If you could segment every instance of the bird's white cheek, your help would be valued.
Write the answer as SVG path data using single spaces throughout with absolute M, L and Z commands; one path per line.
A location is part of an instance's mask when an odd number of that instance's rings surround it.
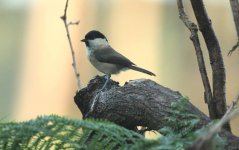
M 88 47 L 86 47 L 86 53 L 88 57 L 92 54 L 92 50 Z

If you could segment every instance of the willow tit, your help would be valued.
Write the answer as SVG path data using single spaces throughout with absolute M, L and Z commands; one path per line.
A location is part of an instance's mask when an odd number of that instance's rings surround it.
M 105 74 L 106 74 L 107 78 L 106 82 L 103 87 L 102 90 L 103 90 L 107 83 L 110 78 L 111 74 L 117 74 L 122 71 L 130 69 L 144 73 L 149 74 L 147 75 L 155 76 L 155 74 L 145 69 L 138 67 L 131 61 L 113 49 L 109 44 L 107 39 L 102 33 L 98 31 L 92 30 L 86 34 L 84 39 L 80 40 L 85 43 L 86 47 L 87 53 L 88 58 L 91 63 L 96 69 Z

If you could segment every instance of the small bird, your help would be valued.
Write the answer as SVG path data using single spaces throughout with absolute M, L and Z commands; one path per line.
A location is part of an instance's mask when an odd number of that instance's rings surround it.
M 131 61 L 121 54 L 116 51 L 110 46 L 106 37 L 101 32 L 94 30 L 92 30 L 86 34 L 84 39 L 80 40 L 85 43 L 86 47 L 87 53 L 88 58 L 91 63 L 96 69 L 105 74 L 106 74 L 107 79 L 104 85 L 101 90 L 101 91 L 104 89 L 108 82 L 111 76 L 111 74 L 117 74 L 122 71 L 124 71 L 130 69 L 144 73 L 149 74 L 147 75 L 155 76 L 155 74 L 145 69 L 138 67 Z

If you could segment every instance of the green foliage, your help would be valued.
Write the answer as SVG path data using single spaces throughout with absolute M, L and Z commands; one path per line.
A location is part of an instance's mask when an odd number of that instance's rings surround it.
M 13 122 L 0 124 L 0 149 L 35 149 L 66 149 L 95 150 L 93 149 L 102 150 L 120 149 L 141 150 L 183 150 L 193 143 L 197 138 L 206 133 L 207 129 L 203 128 L 195 131 L 194 128 L 199 123 L 199 118 L 193 114 L 189 114 L 186 110 L 188 103 L 187 98 L 184 98 L 179 101 L 171 104 L 172 109 L 168 110 L 171 115 L 165 119 L 167 126 L 158 131 L 164 135 L 155 140 L 147 140 L 142 135 L 106 121 L 98 120 L 76 120 L 55 116 L 54 115 L 50 116 L 39 117 L 35 120 L 31 120 L 26 122 L 18 123 Z M 223 149 L 224 141 L 221 137 L 217 136 L 213 141 L 214 149 Z
M 140 140 L 143 140 L 143 136 L 111 123 L 104 121 L 96 120 L 77 120 L 69 119 L 51 115 L 53 116 L 49 116 L 39 117 L 37 119 L 28 121 L 29 122 L 15 123 L 14 122 L 8 123 L 0 124 L 0 149 L 37 149 L 114 149 L 118 148 L 123 149 L 128 149 L 130 145 L 135 143 Z
M 207 128 L 203 128 L 198 130 L 194 130 L 200 120 L 199 120 L 198 116 L 189 113 L 186 110 L 188 104 L 188 98 L 183 98 L 177 102 L 171 103 L 171 108 L 167 111 L 171 114 L 168 117 L 164 118 L 166 122 L 167 126 L 159 130 L 159 131 L 163 136 L 157 140 L 151 141 L 147 141 L 147 140 L 137 142 L 140 143 L 134 146 L 135 150 L 140 148 L 141 147 L 147 147 L 147 150 L 183 150 L 187 148 L 188 146 L 192 145 L 195 140 L 206 133 L 208 129 Z M 212 149 L 218 150 L 222 150 L 224 149 L 225 141 L 221 137 L 217 135 L 212 141 Z
M 169 116 L 165 118 L 165 120 L 167 123 L 168 127 L 166 127 L 160 130 L 161 133 L 172 134 L 177 133 L 179 137 L 187 137 L 189 133 L 190 135 L 197 124 L 198 124 L 199 120 L 198 116 L 188 113 L 188 111 L 186 111 L 187 105 L 189 104 L 188 102 L 188 98 L 183 98 L 176 102 L 171 103 L 171 108 L 167 111 L 171 114 Z
M 226 143 L 226 139 L 222 137 L 221 138 L 218 134 L 212 139 L 211 143 L 212 141 L 212 150 L 223 150 L 226 148 L 224 148 Z M 207 133 L 210 127 L 214 125 L 215 123 L 216 125 L 217 120 L 215 121 L 213 121 L 206 126 L 206 127 L 199 129 L 194 132 L 194 136 L 196 137 L 200 137 Z
M 205 128 L 200 129 L 195 131 L 194 129 L 197 125 L 200 120 L 199 120 L 198 116 L 189 113 L 186 110 L 188 104 L 188 98 L 184 97 L 178 102 L 171 103 L 172 110 L 171 108 L 170 111 L 171 115 L 169 117 L 165 118 L 167 122 L 168 126 L 161 129 L 160 128 L 160 132 L 166 136 L 162 137 L 160 141 L 166 145 L 170 146 L 170 148 L 176 149 L 181 150 L 179 149 L 184 149 L 192 144 L 199 137 L 203 135 L 207 132 L 207 129 Z M 217 137 L 213 139 L 213 144 L 214 148 L 218 150 L 223 149 L 224 145 L 223 139 L 218 136 L 215 136 Z

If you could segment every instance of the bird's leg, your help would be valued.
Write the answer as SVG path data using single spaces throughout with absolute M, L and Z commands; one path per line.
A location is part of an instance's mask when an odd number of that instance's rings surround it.
M 102 92 L 107 85 L 108 81 L 109 82 L 111 75 L 106 75 L 105 78 L 106 76 L 106 80 L 103 86 L 97 93 L 94 98 L 91 106 L 90 111 L 93 111 L 96 100 L 101 92 Z
M 104 90 L 104 89 L 107 85 L 108 81 L 109 82 L 111 75 L 110 74 L 105 76 L 106 78 L 106 80 L 102 88 L 101 88 L 100 92 Z

